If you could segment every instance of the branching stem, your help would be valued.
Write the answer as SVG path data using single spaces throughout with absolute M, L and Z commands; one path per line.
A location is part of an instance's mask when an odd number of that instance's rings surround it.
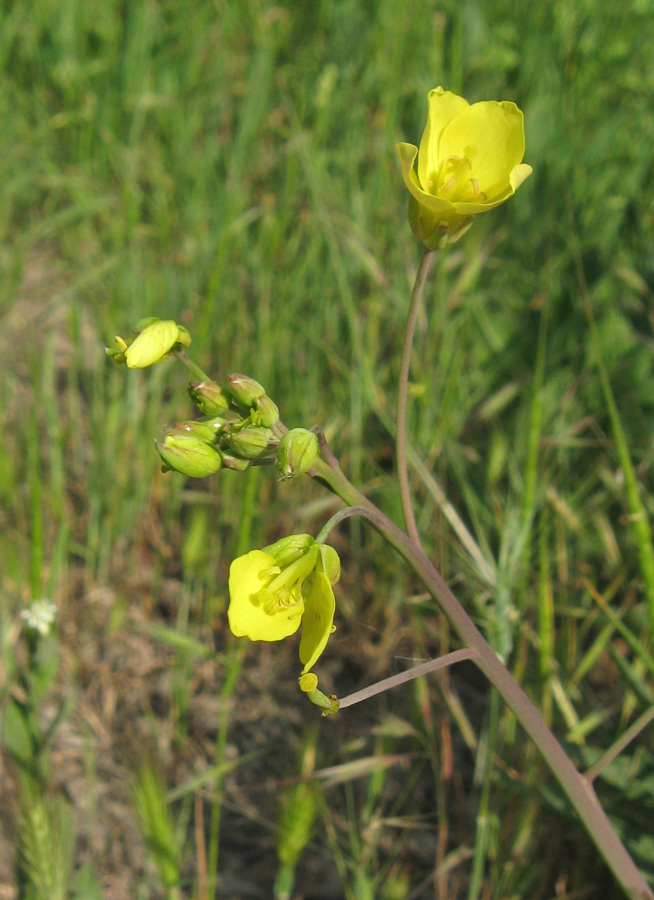
M 467 659 L 471 659 L 475 654 L 473 650 L 464 648 L 416 666 L 373 684 L 344 698 L 339 698 L 339 710 L 345 709 L 378 694 L 394 688 L 417 678 Z
M 351 484 L 342 471 L 321 460 L 315 465 L 314 476 L 324 483 L 349 506 L 362 508 L 368 521 L 400 554 L 416 573 L 432 596 L 438 603 L 465 646 L 476 652 L 471 658 L 500 694 L 530 737 L 534 741 L 602 856 L 631 900 L 654 900 L 654 895 L 616 834 L 599 802 L 591 784 L 579 773 L 528 697 L 492 649 L 426 555 L 420 544 L 415 542 Z

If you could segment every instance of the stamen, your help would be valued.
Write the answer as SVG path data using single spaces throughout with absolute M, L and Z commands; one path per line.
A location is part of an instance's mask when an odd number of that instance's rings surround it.
M 288 610 L 296 608 L 303 603 L 301 596 L 298 596 L 299 592 L 292 590 L 284 589 L 276 591 L 271 591 L 264 588 L 255 595 L 257 602 L 253 605 L 261 605 L 262 610 L 267 614 L 272 616 L 276 615 L 282 610 Z
M 446 193 L 456 184 L 457 180 L 456 176 L 452 176 L 439 190 L 439 194 L 442 195 Z
M 470 158 L 466 155 L 452 154 L 444 159 L 439 173 L 441 182 L 436 192 L 438 196 L 453 202 L 467 198 L 471 190 L 474 197 L 480 193 L 478 181 L 469 177 L 473 168 Z M 467 187 L 470 182 L 470 188 Z
M 278 600 L 281 607 L 287 608 L 291 608 L 298 605 L 298 601 L 295 595 L 297 593 L 289 589 L 287 590 L 282 590 L 279 595 Z
M 266 592 L 266 596 L 260 598 L 265 601 L 262 604 L 262 608 L 265 613 L 269 615 L 275 615 L 278 611 L 280 607 L 278 599 L 275 595 L 271 595 Z

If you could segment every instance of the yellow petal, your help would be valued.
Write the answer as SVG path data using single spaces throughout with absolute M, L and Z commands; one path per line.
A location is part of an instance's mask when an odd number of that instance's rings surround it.
M 294 634 L 299 628 L 304 606 L 302 602 L 292 608 L 281 608 L 272 614 L 265 611 L 258 594 L 269 583 L 271 571 L 279 571 L 274 557 L 260 550 L 254 550 L 233 561 L 230 568 L 229 583 L 230 602 L 228 612 L 229 628 L 236 637 L 247 636 L 250 640 L 277 641 Z
M 517 190 L 524 181 L 532 174 L 533 170 L 531 166 L 527 164 L 521 164 L 516 166 L 515 166 L 510 175 L 510 182 L 513 194 Z
M 131 368 L 143 368 L 160 361 L 171 349 L 178 339 L 179 331 L 177 324 L 171 320 L 160 320 L 148 326 L 138 335 L 125 352 L 127 366 Z
M 454 205 L 449 201 L 426 192 L 421 187 L 416 173 L 413 167 L 418 150 L 414 145 L 407 143 L 397 143 L 397 149 L 401 160 L 403 179 L 407 188 L 419 204 L 437 215 L 445 217 L 455 212 Z
M 472 216 L 492 209 L 500 205 L 513 195 L 520 185 L 531 175 L 533 171 L 532 167 L 526 164 L 520 164 L 511 171 L 509 179 L 510 184 L 507 190 L 491 202 L 478 203 L 470 202 L 455 202 L 453 205 L 459 215 L 466 216 Z
M 335 608 L 335 598 L 328 578 L 324 573 L 316 570 L 312 576 L 311 586 L 309 595 L 305 601 L 305 610 L 302 619 L 302 633 L 299 651 L 300 661 L 305 665 L 301 674 L 306 674 L 315 664 L 322 653 L 331 633 Z
M 440 86 L 430 91 L 428 98 L 428 120 L 420 143 L 418 163 L 418 178 L 421 186 L 426 192 L 430 190 L 430 180 L 434 180 L 440 168 L 439 147 L 440 137 L 445 127 L 456 115 L 469 107 L 468 101 L 449 91 L 445 91 Z
M 454 157 L 467 157 L 471 164 L 469 177 L 477 182 L 478 189 L 485 201 L 492 202 L 503 195 L 509 196 L 511 172 L 522 162 L 525 148 L 523 114 L 513 102 L 486 101 L 474 104 L 453 117 L 444 128 L 440 137 L 438 154 L 441 161 Z

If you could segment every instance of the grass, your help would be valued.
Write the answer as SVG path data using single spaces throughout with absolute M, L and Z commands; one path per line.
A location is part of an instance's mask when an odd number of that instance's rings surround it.
M 343 0 L 339 3 L 99 2 L 0 4 L 0 436 L 0 680 L 5 778 L 0 883 L 15 884 L 14 897 L 36 896 L 22 861 L 70 833 L 69 894 L 115 897 L 126 882 L 135 897 L 165 896 L 155 855 L 141 835 L 131 787 L 144 759 L 158 760 L 151 807 L 168 800 L 181 897 L 234 896 L 256 883 L 272 891 L 280 864 L 292 869 L 296 896 L 365 896 L 522 898 L 611 890 L 596 857 L 514 722 L 467 665 L 320 723 L 311 780 L 300 764 L 317 722 L 297 691 L 295 648 L 248 646 L 239 673 L 225 621 L 227 567 L 235 554 L 293 531 L 318 531 L 331 508 L 316 485 L 278 483 L 265 471 L 250 482 L 229 472 L 199 484 L 161 473 L 151 442 L 165 424 L 190 416 L 184 373 L 170 362 L 139 374 L 110 367 L 101 350 L 146 314 L 177 318 L 191 330 L 193 357 L 215 376 L 243 370 L 265 384 L 289 426 L 321 424 L 348 474 L 399 520 L 400 505 L 391 479 L 392 413 L 403 323 L 420 249 L 409 231 L 395 141 L 420 139 L 428 90 L 440 83 L 474 100 L 512 98 L 524 109 L 531 177 L 511 203 L 482 219 L 447 254 L 428 283 L 413 365 L 410 427 L 418 522 L 435 559 L 582 767 L 592 765 L 651 705 L 652 384 L 652 45 L 650 6 L 637 0 L 609 10 L 590 0 L 532 3 L 529 18 L 514 3 Z M 320 664 L 321 682 L 343 695 L 419 660 L 456 649 L 445 622 L 374 536 L 345 526 L 337 539 L 344 564 L 336 634 Z M 652 738 L 647 729 L 598 778 L 598 791 L 644 871 L 654 876 Z M 20 629 L 19 610 L 42 595 L 57 603 L 56 655 L 44 683 Z M 322 794 L 313 828 L 285 858 L 288 812 L 309 783 Z M 20 742 L 27 724 L 40 761 L 27 792 L 20 772 L 34 760 Z M 394 758 L 383 773 L 355 761 Z M 319 775 L 342 765 L 338 784 Z M 175 788 L 193 783 L 194 802 Z M 206 865 L 217 856 L 218 882 Z

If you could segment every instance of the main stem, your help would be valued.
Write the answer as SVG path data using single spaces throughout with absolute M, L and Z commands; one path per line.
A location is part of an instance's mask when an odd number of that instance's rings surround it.
M 366 517 L 377 531 L 394 547 L 416 572 L 431 595 L 438 603 L 464 644 L 476 652 L 472 660 L 486 676 L 512 710 L 527 733 L 536 744 L 601 854 L 628 896 L 634 900 L 654 900 L 654 895 L 614 831 L 591 786 L 577 770 L 530 700 L 495 653 L 430 561 L 419 543 L 414 541 L 389 519 L 351 484 L 340 469 L 320 460 L 313 473 L 348 505 L 364 507 L 369 513 Z
M 435 251 L 425 249 L 416 277 L 411 297 L 405 333 L 399 381 L 396 417 L 396 456 L 399 490 L 402 509 L 407 531 L 412 540 L 419 545 L 420 539 L 415 519 L 408 475 L 406 428 L 408 385 L 414 334 L 424 286 Z

